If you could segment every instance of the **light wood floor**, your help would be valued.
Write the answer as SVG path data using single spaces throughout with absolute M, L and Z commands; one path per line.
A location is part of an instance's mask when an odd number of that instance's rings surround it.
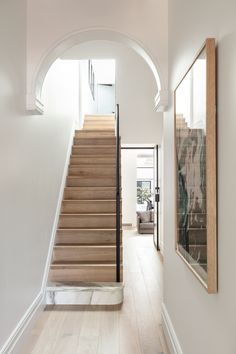
M 33 331 L 31 344 L 22 354 L 145 354 L 157 354 L 167 352 L 163 347 L 162 333 L 160 325 L 161 317 L 162 282 L 162 262 L 160 257 L 153 246 L 152 236 L 146 235 L 137 235 L 135 231 L 129 230 L 124 231 L 124 279 L 125 283 L 124 302 L 121 308 L 114 307 L 109 309 L 101 308 L 99 309 L 86 306 L 69 308 L 65 307 L 55 308 L 51 310 L 44 311 L 38 321 Z

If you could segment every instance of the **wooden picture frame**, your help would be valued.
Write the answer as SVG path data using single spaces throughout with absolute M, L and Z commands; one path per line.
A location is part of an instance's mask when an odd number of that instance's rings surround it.
M 215 39 L 209 38 L 205 42 L 192 64 L 174 91 L 175 151 L 175 157 L 176 225 L 176 252 L 200 281 L 209 293 L 217 293 L 217 199 L 216 176 L 216 60 Z

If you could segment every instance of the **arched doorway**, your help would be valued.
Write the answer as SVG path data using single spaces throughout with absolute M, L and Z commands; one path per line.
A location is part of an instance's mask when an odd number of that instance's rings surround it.
M 32 77 L 28 78 L 26 101 L 26 109 L 32 113 L 39 114 L 43 114 L 44 108 L 42 100 L 42 88 L 47 73 L 53 62 L 67 50 L 78 44 L 94 40 L 107 40 L 123 44 L 131 48 L 139 55 L 143 58 L 151 70 L 155 79 L 157 88 L 156 96 L 154 97 L 156 109 L 163 111 L 164 107 L 166 106 L 168 97 L 164 77 L 161 69 L 157 61 L 152 54 L 145 49 L 144 45 L 122 33 L 109 30 L 99 29 L 91 29 L 89 30 L 80 31 L 66 36 L 53 45 L 47 52 L 39 63 Z

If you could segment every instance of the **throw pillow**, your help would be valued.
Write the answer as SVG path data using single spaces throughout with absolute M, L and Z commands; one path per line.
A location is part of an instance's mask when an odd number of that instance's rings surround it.
M 144 211 L 146 212 L 142 212 L 140 215 L 141 221 L 142 223 L 146 223 L 150 222 L 150 212 L 148 211 Z

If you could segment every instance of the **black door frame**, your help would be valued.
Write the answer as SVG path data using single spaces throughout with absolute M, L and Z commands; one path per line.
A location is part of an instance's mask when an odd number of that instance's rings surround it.
M 155 171 L 154 172 L 154 177 L 156 172 L 156 179 L 154 182 L 155 188 L 155 192 L 154 201 L 156 208 L 157 217 L 156 222 L 156 235 L 154 230 L 153 240 L 155 247 L 158 250 L 156 251 L 160 251 L 160 246 L 159 227 L 159 209 L 160 195 L 159 176 L 159 146 L 157 145 L 155 145 L 154 150 L 154 157 L 156 157 L 156 161 L 154 162 L 154 166 L 156 166 L 156 171 Z M 156 237 L 156 243 L 155 240 L 155 235 Z M 155 206 L 154 209 L 155 211 Z M 155 219 L 155 214 L 154 217 Z

